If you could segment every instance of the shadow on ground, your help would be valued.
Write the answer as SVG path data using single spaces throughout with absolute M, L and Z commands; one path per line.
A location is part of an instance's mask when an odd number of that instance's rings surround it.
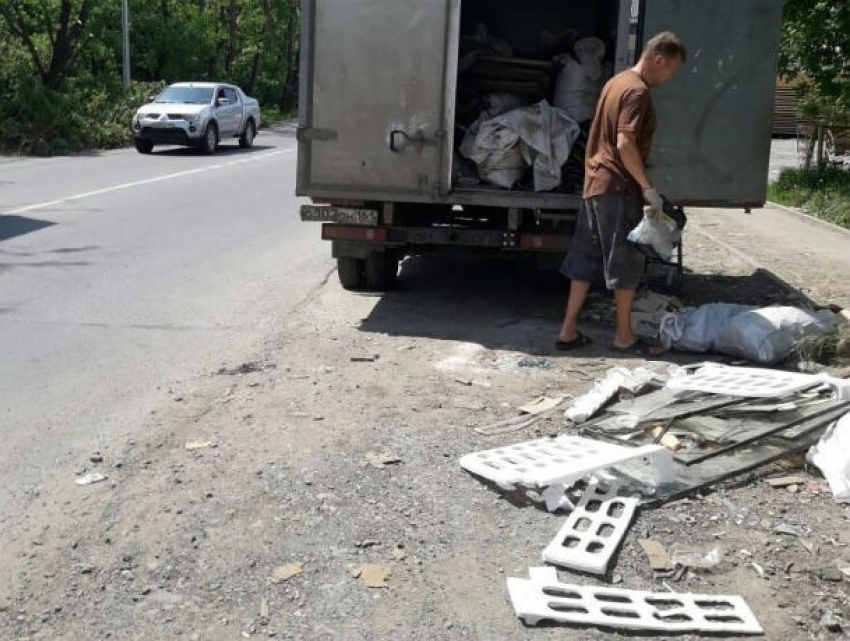
M 569 282 L 557 274 L 543 273 L 520 261 L 429 256 L 409 259 L 403 263 L 397 290 L 379 295 L 380 300 L 360 326 L 361 331 L 408 337 L 422 337 L 480 344 L 486 348 L 508 350 L 535 355 L 572 355 L 555 351 L 553 344 L 561 322 Z M 800 294 L 773 274 L 763 269 L 744 276 L 684 273 L 678 295 L 688 306 L 711 302 L 723 302 L 758 305 L 799 304 Z M 574 354 L 584 357 L 625 357 L 609 348 L 613 332 L 614 310 L 610 293 L 600 288 L 592 293 L 582 317 L 582 330 L 594 340 L 594 344 Z

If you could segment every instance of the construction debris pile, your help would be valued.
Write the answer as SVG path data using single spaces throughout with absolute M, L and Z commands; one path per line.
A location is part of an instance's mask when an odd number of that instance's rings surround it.
M 788 456 L 809 451 L 811 461 L 822 469 L 837 500 L 850 499 L 850 381 L 826 376 L 707 363 L 686 368 L 655 361 L 634 369 L 614 368 L 585 395 L 573 401 L 565 412 L 572 433 L 471 453 L 459 460 L 463 468 L 505 490 L 524 489 L 541 493 L 549 510 L 569 509 L 567 520 L 541 554 L 543 562 L 577 573 L 575 582 L 561 583 L 554 567 L 530 567 L 528 578 L 508 578 L 508 591 L 517 616 L 532 626 L 542 621 L 656 632 L 681 633 L 761 634 L 763 629 L 741 596 L 655 592 L 583 585 L 576 582 L 583 573 L 609 578 L 612 562 L 639 507 L 657 507 Z M 710 557 L 687 560 L 688 565 L 712 564 Z M 584 492 L 574 505 L 577 490 Z

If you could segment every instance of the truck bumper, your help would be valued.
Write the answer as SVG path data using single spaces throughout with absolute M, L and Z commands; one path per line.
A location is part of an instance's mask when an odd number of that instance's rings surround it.
M 546 252 L 556 252 L 563 253 L 569 249 L 571 237 L 565 235 L 513 232 L 496 230 L 483 230 L 450 228 L 370 226 L 324 223 L 322 227 L 322 239 L 334 241 L 334 245 L 341 243 L 348 247 L 358 245 L 365 250 L 388 248 L 407 254 L 448 251 L 452 249 L 475 248 L 492 250 Z
M 200 143 L 203 137 L 203 131 L 198 128 L 194 124 L 185 126 L 181 124 L 165 128 L 159 127 L 141 127 L 139 130 L 133 129 L 133 136 L 136 138 L 147 140 L 155 144 L 187 145 L 194 145 Z

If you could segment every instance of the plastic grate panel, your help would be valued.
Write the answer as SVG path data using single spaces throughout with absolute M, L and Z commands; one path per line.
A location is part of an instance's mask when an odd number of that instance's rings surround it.
M 821 384 L 825 381 L 820 376 L 766 369 L 712 365 L 701 367 L 690 375 L 670 379 L 666 384 L 667 388 L 675 390 L 689 390 L 709 393 L 743 397 L 764 398 L 774 398 L 789 395 Z
M 595 574 L 605 574 L 609 563 L 632 521 L 639 498 L 618 496 L 617 488 L 593 479 L 580 500 L 552 542 L 544 549 L 542 556 L 545 561 L 567 568 Z
M 545 438 L 469 454 L 460 459 L 460 465 L 469 472 L 484 477 L 502 487 L 511 489 L 517 485 L 532 487 L 544 487 L 555 484 L 569 485 L 580 479 L 591 475 L 594 471 L 638 458 L 649 457 L 653 463 L 660 481 L 667 482 L 674 480 L 675 474 L 670 451 L 659 445 L 647 445 L 639 447 L 626 447 L 579 437 L 563 435 L 553 439 Z
M 509 594 L 517 616 L 532 626 L 544 620 L 583 625 L 593 625 L 602 627 L 671 633 L 692 632 L 727 634 L 762 634 L 763 630 L 744 600 L 738 596 L 720 596 L 693 594 L 659 593 L 558 583 L 555 568 L 529 568 L 530 580 L 507 578 Z

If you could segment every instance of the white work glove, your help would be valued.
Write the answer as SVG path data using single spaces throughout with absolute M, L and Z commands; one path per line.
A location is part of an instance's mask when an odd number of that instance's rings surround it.
M 660 217 L 663 212 L 663 201 L 656 188 L 652 187 L 643 188 L 643 197 L 648 207 L 652 209 L 652 214 L 657 217 Z

